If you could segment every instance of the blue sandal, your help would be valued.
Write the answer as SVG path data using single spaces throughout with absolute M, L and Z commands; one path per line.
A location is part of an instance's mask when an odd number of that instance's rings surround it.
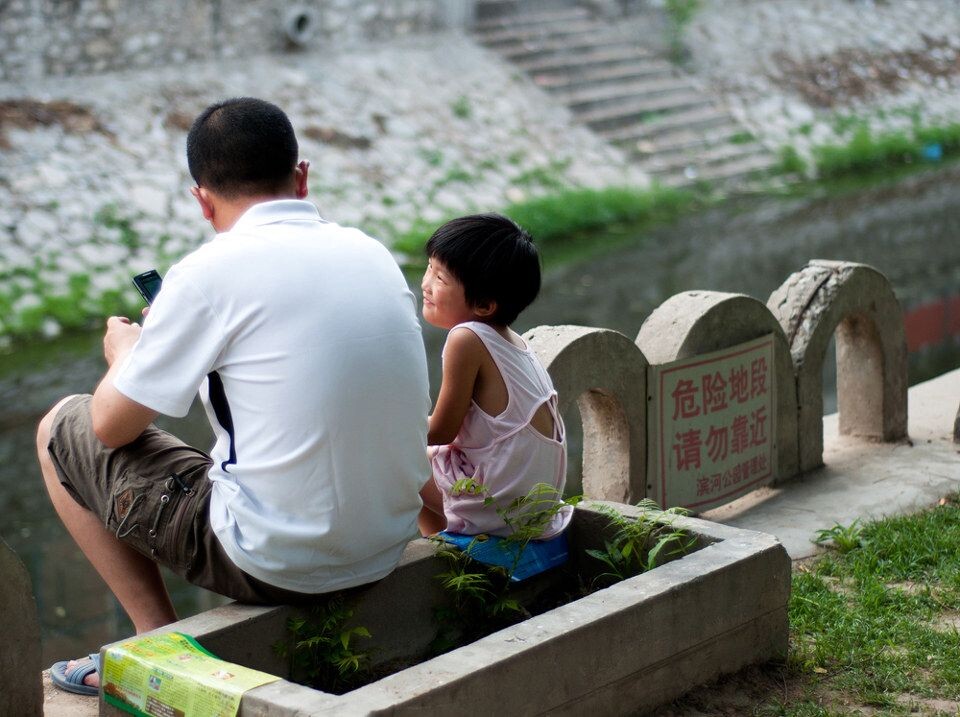
M 100 653 L 95 653 L 79 660 L 72 668 L 68 669 L 69 661 L 58 661 L 50 669 L 51 680 L 58 688 L 72 693 L 90 696 L 98 696 L 99 688 L 90 686 L 84 683 L 84 679 L 91 674 L 100 672 Z

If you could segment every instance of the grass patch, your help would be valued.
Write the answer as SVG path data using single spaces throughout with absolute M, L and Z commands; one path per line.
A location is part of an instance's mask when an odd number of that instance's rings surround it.
M 460 95 L 456 100 L 451 103 L 451 111 L 454 116 L 461 119 L 469 119 L 472 114 L 472 107 L 469 98 L 464 95 Z
M 859 125 L 846 143 L 822 145 L 813 148 L 812 154 L 818 177 L 825 179 L 830 179 L 857 174 L 869 174 L 895 167 L 933 161 L 960 154 L 960 122 L 939 126 L 922 126 L 916 123 L 910 131 L 902 131 L 874 133 L 864 124 Z
M 753 666 L 684 695 L 665 714 L 752 715 L 774 717 L 837 717 L 841 715 L 882 715 L 890 717 L 918 714 L 960 714 L 960 633 L 956 627 L 960 610 L 960 507 L 957 494 L 942 499 L 937 507 L 917 514 L 823 529 L 816 537 L 832 549 L 813 562 L 803 562 L 794 568 L 789 608 L 790 646 L 786 661 Z
M 800 155 L 796 148 L 790 144 L 781 148 L 779 156 L 779 160 L 778 171 L 783 174 L 794 174 L 802 176 L 806 174 L 807 168 L 807 164 Z
M 936 617 L 960 609 L 960 553 L 956 548 L 960 539 L 960 507 L 948 500 L 944 505 L 916 515 L 892 518 L 857 526 L 838 526 L 822 532 L 839 546 L 808 569 L 795 572 L 790 607 L 791 643 L 790 666 L 801 674 L 829 682 L 831 687 L 865 704 L 892 706 L 902 693 L 945 699 L 960 699 L 960 633 L 955 629 L 937 629 Z
M 636 230 L 638 224 L 670 221 L 701 204 L 700 195 L 688 190 L 672 189 L 655 185 L 645 190 L 626 188 L 588 189 L 571 189 L 509 205 L 501 211 L 529 231 L 541 247 L 578 241 L 586 232 L 629 224 Z M 441 222 L 429 222 L 418 218 L 411 228 L 394 239 L 393 248 L 408 255 L 416 262 L 422 258 L 423 248 L 428 238 Z

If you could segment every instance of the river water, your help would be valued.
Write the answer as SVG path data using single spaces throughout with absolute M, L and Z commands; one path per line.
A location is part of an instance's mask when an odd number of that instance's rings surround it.
M 888 275 L 905 309 L 960 299 L 960 167 L 954 166 L 907 177 L 886 184 L 818 197 L 743 197 L 689 217 L 673 225 L 642 232 L 626 228 L 596 235 L 592 255 L 546 272 L 541 296 L 515 325 L 520 331 L 542 324 L 574 324 L 612 328 L 634 338 L 646 316 L 664 300 L 681 291 L 704 289 L 745 293 L 764 301 L 786 278 L 812 258 L 850 260 L 871 264 Z M 19 555 L 31 573 L 42 624 L 45 662 L 83 654 L 130 633 L 130 625 L 116 603 L 69 538 L 50 507 L 36 467 L 34 433 L 36 422 L 56 399 L 70 393 L 92 391 L 103 370 L 99 334 L 83 334 L 20 347 L 0 360 L 0 535 Z M 911 383 L 960 365 L 960 335 L 910 354 Z M 222 603 L 221 598 L 168 575 L 173 599 L 182 617 Z M 161 420 L 161 425 L 197 445 L 208 446 L 211 434 L 196 406 L 185 420 Z M 434 392 L 438 381 L 442 332 L 427 328 L 425 332 Z M 825 411 L 835 410 L 830 366 L 825 369 Z

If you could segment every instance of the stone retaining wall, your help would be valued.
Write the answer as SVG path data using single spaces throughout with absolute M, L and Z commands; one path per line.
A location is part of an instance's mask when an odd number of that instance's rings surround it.
M 150 2 L 146 0 L 13 0 L 0 4 L 0 80 L 19 80 L 48 76 L 79 75 L 120 69 L 153 67 L 192 60 L 244 56 L 360 39 L 384 39 L 464 24 L 470 4 L 462 0 L 308 0 L 294 4 L 277 0 L 208 0 L 204 2 Z

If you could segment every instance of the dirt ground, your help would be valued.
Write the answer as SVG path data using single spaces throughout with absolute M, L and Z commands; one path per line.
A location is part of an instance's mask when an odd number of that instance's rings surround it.
M 864 704 L 830 688 L 829 684 L 816 681 L 813 676 L 793 673 L 785 664 L 770 664 L 747 668 L 733 675 L 724 676 L 709 684 L 691 691 L 669 705 L 647 714 L 651 717 L 774 717 L 781 714 L 814 715 L 815 707 L 822 708 L 831 715 L 858 715 L 864 717 L 884 715 L 917 715 L 921 717 L 943 717 L 960 715 L 960 702 L 950 700 L 927 698 L 907 693 L 897 695 L 895 708 Z M 804 704 L 808 705 L 806 709 L 789 710 Z

